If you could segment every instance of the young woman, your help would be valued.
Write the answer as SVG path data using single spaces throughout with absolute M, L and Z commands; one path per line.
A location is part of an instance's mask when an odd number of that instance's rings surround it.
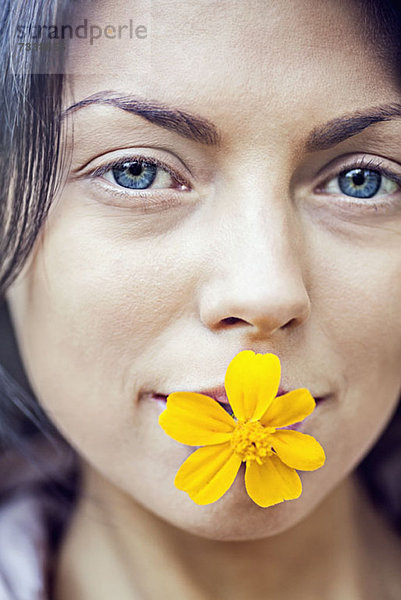
M 3 442 L 0 567 L 5 597 L 73 599 L 295 600 L 332 599 L 396 600 L 400 593 L 400 550 L 394 527 L 381 515 L 356 476 L 356 468 L 378 442 L 390 451 L 382 462 L 372 453 L 366 464 L 378 499 L 397 498 L 395 416 L 401 391 L 401 90 L 400 73 L 401 17 L 391 3 L 306 0 L 269 2 L 260 0 L 28 2 L 4 2 L 2 24 L 1 288 L 6 318 L 2 336 L 4 363 L 1 401 Z M 228 491 L 216 502 L 201 506 L 173 485 L 176 471 L 194 449 L 168 438 L 157 421 L 173 391 L 206 391 L 223 385 L 227 364 L 242 350 L 276 354 L 281 359 L 283 389 L 307 388 L 320 402 L 308 422 L 308 432 L 319 440 L 327 456 L 323 468 L 301 474 L 303 490 L 299 498 L 262 509 L 246 495 L 242 469 Z M 35 436 L 17 419 L 18 410 L 40 427 Z M 18 373 L 8 345 L 14 338 L 23 369 Z

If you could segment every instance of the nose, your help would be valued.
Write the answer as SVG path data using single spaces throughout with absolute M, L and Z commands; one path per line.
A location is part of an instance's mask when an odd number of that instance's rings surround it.
M 200 314 L 202 322 L 212 331 L 229 327 L 243 327 L 256 338 L 267 338 L 280 330 L 297 328 L 309 318 L 311 306 L 303 275 L 306 259 L 304 251 L 304 243 L 301 227 L 296 218 L 292 218 L 286 205 L 281 205 L 267 212 L 264 206 L 264 218 L 260 216 L 263 211 L 249 210 L 240 212 L 233 218 L 219 219 L 220 225 L 216 226 L 213 233 L 209 230 L 209 244 L 208 263 L 205 268 L 209 278 L 202 287 L 200 302 Z

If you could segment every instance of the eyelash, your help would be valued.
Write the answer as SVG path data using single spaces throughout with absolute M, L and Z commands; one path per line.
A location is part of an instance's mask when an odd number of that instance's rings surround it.
M 383 160 L 372 158 L 367 160 L 366 155 L 347 164 L 336 166 L 336 171 L 324 180 L 323 184 L 319 185 L 314 191 L 321 192 L 322 188 L 345 171 L 346 172 L 355 169 L 368 169 L 376 172 L 394 182 L 400 187 L 399 191 L 401 191 L 401 176 L 382 166 Z M 370 198 L 360 198 L 359 201 L 353 200 L 351 196 L 339 193 L 342 197 L 346 196 L 347 200 L 341 203 L 362 209 L 373 210 L 376 212 L 379 210 L 385 210 L 389 207 L 394 205 L 394 198 L 382 200 L 377 204 L 371 201 L 374 196 Z M 332 193 L 322 192 L 331 195 L 336 195 Z
M 96 168 L 88 175 L 92 178 L 97 179 L 113 169 L 129 162 L 147 163 L 167 172 L 178 185 L 185 186 L 185 190 L 177 188 L 138 188 L 137 190 L 128 188 L 112 189 L 108 184 L 106 192 L 118 198 L 135 197 L 146 198 L 146 204 L 150 207 L 164 205 L 168 207 L 182 202 L 181 194 L 192 190 L 188 181 L 180 174 L 166 163 L 158 159 L 144 155 L 130 155 Z M 372 158 L 367 160 L 365 156 L 346 164 L 336 166 L 336 171 L 326 178 L 322 184 L 315 188 L 315 192 L 331 195 L 337 195 L 332 192 L 322 192 L 322 188 L 345 171 L 349 171 L 353 169 L 367 169 L 378 172 L 382 176 L 386 177 L 399 185 L 401 191 L 401 176 L 382 166 L 383 161 Z M 379 205 L 361 197 L 359 201 L 352 200 L 352 196 L 344 194 L 337 194 L 348 198 L 342 204 L 375 211 L 383 210 L 394 204 L 394 199 L 380 200 Z M 156 195 L 160 197 L 156 200 L 151 197 Z M 168 191 L 168 198 L 164 197 Z

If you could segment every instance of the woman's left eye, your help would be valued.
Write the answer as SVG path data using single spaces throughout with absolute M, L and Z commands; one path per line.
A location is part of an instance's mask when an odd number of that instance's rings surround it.
M 175 177 L 171 171 L 157 163 L 143 160 L 129 160 L 100 168 L 93 174 L 97 176 L 102 175 L 104 179 L 124 188 L 134 190 L 143 190 L 151 188 L 156 189 L 186 189 L 185 185 Z
M 369 168 L 349 168 L 341 171 L 338 175 L 326 182 L 325 186 L 320 187 L 320 191 L 327 191 L 337 194 L 341 194 L 355 198 L 367 199 L 392 193 L 400 189 L 400 184 L 395 181 L 396 175 L 393 180 L 380 171 Z

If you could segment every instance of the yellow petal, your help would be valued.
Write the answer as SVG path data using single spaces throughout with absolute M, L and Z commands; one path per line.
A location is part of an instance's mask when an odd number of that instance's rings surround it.
M 215 444 L 227 442 L 230 438 L 235 426 L 235 421 L 215 400 L 205 395 L 193 392 L 173 392 L 167 398 L 167 407 L 159 417 L 159 424 L 168 435 L 177 441 L 184 444 L 199 446 Z
M 230 443 L 208 446 L 198 449 L 191 454 L 181 466 L 176 475 L 174 482 L 177 488 L 187 492 L 193 501 L 201 505 L 212 503 L 219 499 L 231 486 L 235 479 L 242 461 L 237 454 L 234 453 Z
M 325 454 L 323 448 L 316 439 L 311 436 L 297 431 L 287 430 L 277 430 L 272 436 L 272 446 L 281 460 L 289 466 L 295 469 L 309 471 L 320 468 L 325 463 Z
M 246 467 L 245 480 L 245 484 L 248 494 L 255 503 L 262 507 L 268 507 L 279 503 L 285 500 L 289 500 L 297 498 L 301 495 L 302 489 L 302 484 L 299 476 L 294 469 L 290 468 L 281 462 L 279 458 L 275 456 L 270 456 L 261 466 L 255 461 L 248 461 Z
M 256 354 L 252 351 L 246 350 L 237 354 L 230 363 L 227 369 L 225 377 L 225 389 L 235 416 L 240 420 L 257 420 L 263 415 L 278 391 L 281 374 L 280 359 L 274 354 Z
M 277 427 L 285 427 L 301 421 L 311 413 L 312 413 L 316 405 L 314 398 L 306 388 L 300 388 L 274 398 L 274 399 L 260 420 L 263 425 Z

